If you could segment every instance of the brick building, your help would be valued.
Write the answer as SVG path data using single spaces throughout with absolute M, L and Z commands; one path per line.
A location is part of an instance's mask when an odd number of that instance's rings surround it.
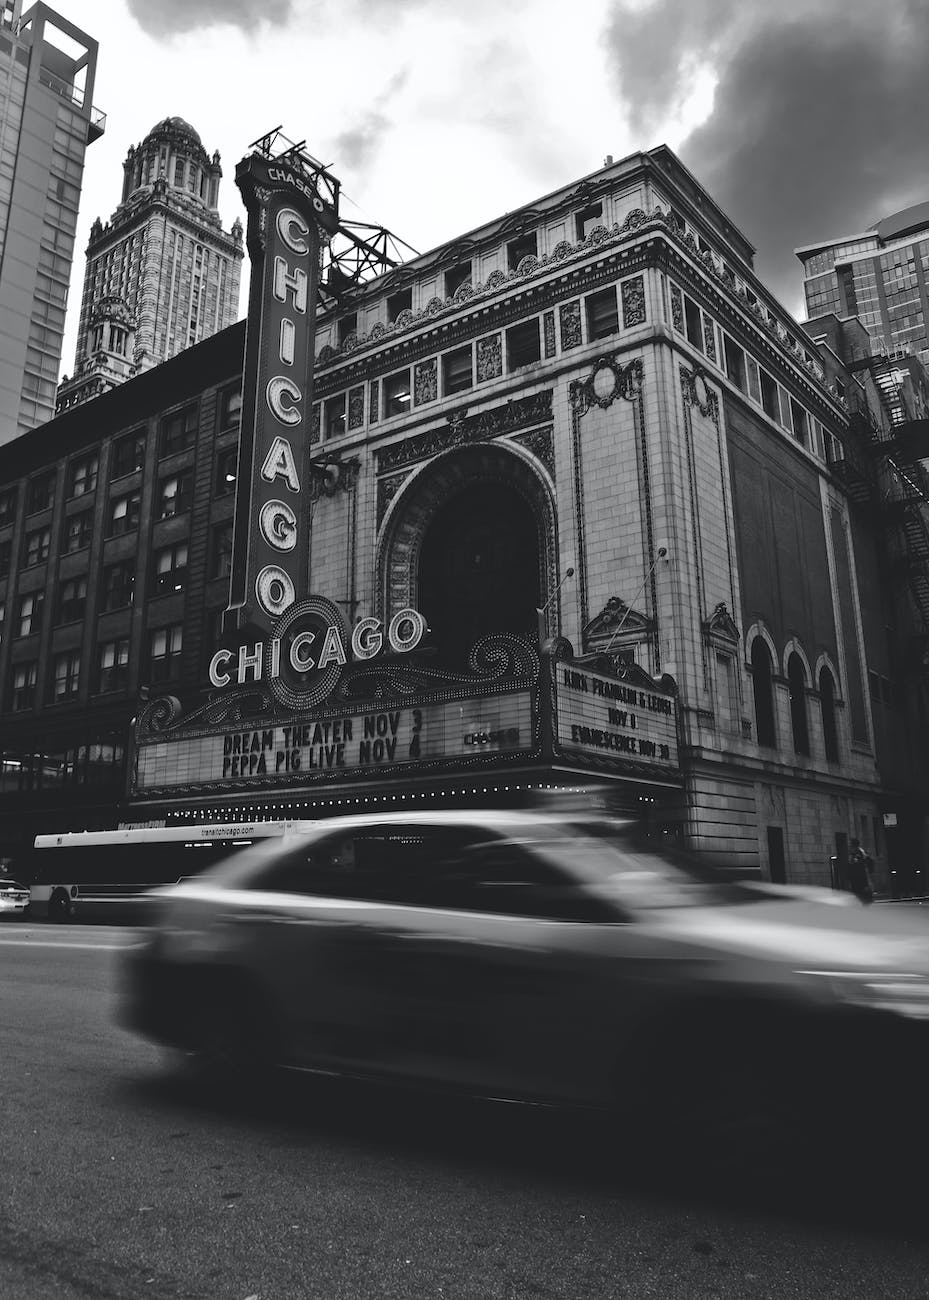
M 640 813 L 726 864 L 794 882 L 829 883 L 829 859 L 857 835 L 875 851 L 884 886 L 924 860 L 925 665 L 917 653 L 920 601 L 900 562 L 901 517 L 890 527 L 882 503 L 906 492 L 873 380 L 842 355 L 851 324 L 810 337 L 770 295 L 752 271 L 753 249 L 673 154 L 664 147 L 627 158 L 331 299 L 316 321 L 313 412 L 292 476 L 291 525 L 276 536 L 283 552 L 296 531 L 307 585 L 262 636 L 243 607 L 236 628 L 228 616 L 245 332 L 238 324 L 84 406 L 65 412 L 29 439 L 0 450 L 0 570 L 2 721 L 0 836 L 8 851 L 41 830 L 142 820 L 316 815 L 412 800 L 504 799 L 527 787 L 601 782 L 616 806 Z M 300 425 L 299 396 L 277 416 Z M 275 675 L 289 646 L 294 681 Z M 261 299 L 253 293 L 248 329 L 255 334 Z

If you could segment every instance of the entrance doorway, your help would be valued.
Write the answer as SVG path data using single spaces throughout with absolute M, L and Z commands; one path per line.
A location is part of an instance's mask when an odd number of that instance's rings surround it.
M 475 640 L 492 633 L 508 633 L 536 637 L 536 609 L 539 604 L 539 541 L 537 524 L 532 508 L 521 494 L 505 483 L 478 482 L 466 487 L 442 504 L 423 537 L 420 554 L 418 606 L 426 618 L 431 633 L 429 642 L 436 650 L 438 663 L 449 668 L 464 668 Z

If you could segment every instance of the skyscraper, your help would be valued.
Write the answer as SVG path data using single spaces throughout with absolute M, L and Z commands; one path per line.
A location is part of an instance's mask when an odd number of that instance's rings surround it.
M 2 0 L 0 11 L 0 445 L 53 417 L 85 149 L 104 132 L 105 118 L 92 105 L 98 43 L 43 3 L 36 3 L 23 15 L 20 0 Z
M 832 312 L 841 317 L 858 315 L 875 340 L 875 352 L 910 353 L 929 366 L 929 200 L 890 215 L 863 232 L 808 245 L 794 250 L 804 266 L 804 289 L 807 314 L 812 318 Z
M 106 226 L 96 219 L 90 233 L 73 376 L 61 383 L 58 400 L 59 412 L 88 400 L 232 324 L 237 319 L 243 246 L 241 221 L 236 220 L 228 233 L 223 230 L 217 208 L 221 170 L 219 153 L 208 156 L 195 129 L 176 115 L 158 122 L 138 147 L 130 147 L 125 161 L 121 202 Z

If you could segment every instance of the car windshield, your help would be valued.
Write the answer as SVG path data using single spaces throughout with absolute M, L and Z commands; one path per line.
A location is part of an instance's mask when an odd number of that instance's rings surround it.
M 15 891 L 25 891 L 26 887 L 18 881 L 4 879 L 0 881 L 0 890 Z

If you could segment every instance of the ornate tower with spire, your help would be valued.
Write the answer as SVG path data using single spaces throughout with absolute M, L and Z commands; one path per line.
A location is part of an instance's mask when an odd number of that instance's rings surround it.
M 139 146 L 129 148 L 125 162 L 121 201 L 107 225 L 96 219 L 90 232 L 73 377 L 62 380 L 58 394 L 58 412 L 94 397 L 226 327 L 237 319 L 243 243 L 242 226 L 237 218 L 229 232 L 223 231 L 217 205 L 222 173 L 218 151 L 209 157 L 196 131 L 180 117 L 168 117 L 157 124 Z

